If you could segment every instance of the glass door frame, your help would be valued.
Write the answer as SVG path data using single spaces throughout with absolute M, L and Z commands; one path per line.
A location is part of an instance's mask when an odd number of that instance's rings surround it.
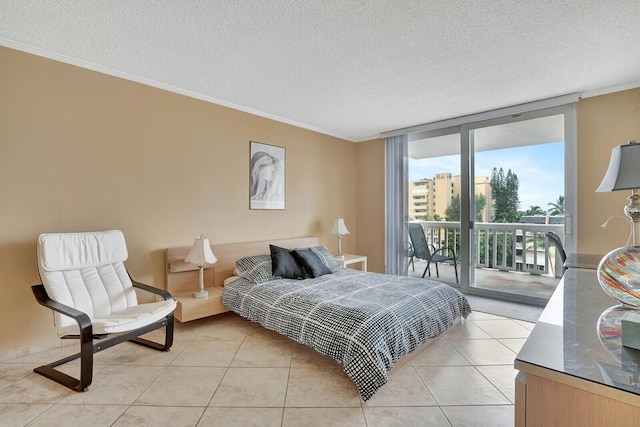
M 576 247 L 577 215 L 577 161 L 576 138 L 577 133 L 576 108 L 575 103 L 571 103 L 552 107 L 539 109 L 472 122 L 451 126 L 426 130 L 409 135 L 409 140 L 419 139 L 456 133 L 460 134 L 461 187 L 460 238 L 460 288 L 464 293 L 538 305 L 543 305 L 547 302 L 544 298 L 509 293 L 501 291 L 478 288 L 471 285 L 475 281 L 474 256 L 474 249 L 475 198 L 473 193 L 475 176 L 475 168 L 473 130 L 498 125 L 512 123 L 560 114 L 564 115 L 564 160 L 565 164 L 564 183 L 565 211 L 564 238 L 564 244 L 566 252 L 574 252 Z

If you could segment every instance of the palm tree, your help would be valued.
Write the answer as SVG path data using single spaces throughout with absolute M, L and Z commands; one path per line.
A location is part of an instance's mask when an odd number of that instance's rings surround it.
M 548 205 L 552 208 L 549 210 L 549 214 L 555 216 L 564 215 L 564 203 L 565 201 L 564 196 L 560 195 L 556 201 L 555 203 L 548 203 Z
M 532 216 L 539 215 L 544 215 L 547 213 L 538 206 L 534 206 L 532 205 L 525 213 L 525 215 L 534 215 Z

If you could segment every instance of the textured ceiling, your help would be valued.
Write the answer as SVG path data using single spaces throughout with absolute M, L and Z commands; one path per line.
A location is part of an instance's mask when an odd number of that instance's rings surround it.
M 507 0 L 341 0 L 256 1 L 236 0 L 140 0 L 70 0 L 48 1 L 0 0 L 0 44 L 185 94 L 354 141 L 378 137 L 382 132 L 566 94 L 640 86 L 640 1 L 574 0 L 523 1 Z

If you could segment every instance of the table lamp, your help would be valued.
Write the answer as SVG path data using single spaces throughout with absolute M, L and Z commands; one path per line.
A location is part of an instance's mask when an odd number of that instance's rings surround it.
M 338 246 L 339 248 L 337 256 L 343 256 L 341 248 L 341 240 L 342 236 L 350 234 L 344 222 L 343 218 L 338 217 L 334 223 L 331 234 L 337 235 L 338 241 Z
M 199 290 L 193 294 L 194 298 L 205 299 L 209 296 L 208 291 L 204 290 L 204 284 L 203 269 L 208 264 L 214 264 L 217 260 L 217 259 L 211 249 L 208 238 L 201 235 L 200 237 L 196 237 L 189 253 L 185 259 L 185 262 L 191 263 L 197 265 L 199 268 Z
M 637 190 L 640 189 L 640 144 L 635 140 L 631 140 L 628 144 L 619 146 L 613 148 L 608 169 L 602 182 L 595 192 L 603 192 L 625 190 L 631 190 L 631 194 L 628 198 L 629 204 L 624 207 L 624 213 L 629 218 L 633 225 L 632 230 L 632 238 L 633 246 L 637 246 L 637 238 L 639 234 L 637 229 L 640 224 L 640 195 Z
M 640 195 L 637 191 L 640 187 L 640 145 L 634 139 L 627 144 L 613 148 L 608 169 L 602 182 L 596 191 L 600 192 L 626 190 L 631 190 L 631 194 L 628 198 L 629 204 L 625 206 L 624 212 L 631 222 L 631 228 L 632 246 L 624 246 L 613 250 L 604 256 L 597 267 L 597 276 L 601 286 L 610 296 L 625 305 L 640 310 L 640 247 L 637 246 L 638 228 L 640 224 Z M 636 322 L 638 330 L 640 334 L 640 322 Z

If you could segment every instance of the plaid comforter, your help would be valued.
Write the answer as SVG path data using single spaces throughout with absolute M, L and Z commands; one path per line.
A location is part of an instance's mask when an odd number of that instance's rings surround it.
M 448 285 L 436 281 L 364 272 L 346 268 L 338 268 L 331 274 L 307 280 L 278 279 L 258 284 L 239 278 L 225 286 L 222 297 L 224 305 L 241 316 L 308 346 L 323 354 L 330 356 L 342 365 L 346 373 L 355 383 L 363 400 L 368 400 L 388 379 L 388 374 L 398 360 L 411 352 L 429 339 L 440 335 L 453 325 L 459 316 L 467 317 L 471 310 L 467 300 L 461 293 Z

